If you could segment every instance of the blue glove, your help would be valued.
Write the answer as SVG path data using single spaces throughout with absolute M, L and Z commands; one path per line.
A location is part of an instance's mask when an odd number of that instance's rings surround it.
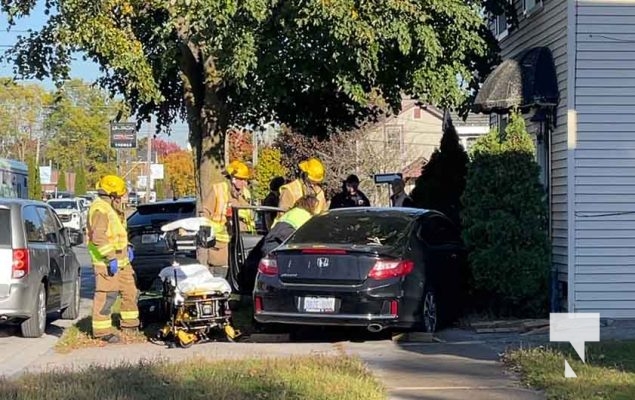
M 110 276 L 114 276 L 118 271 L 118 263 L 117 259 L 113 259 L 108 262 L 108 272 Z
M 132 246 L 128 246 L 128 259 L 131 263 L 133 261 L 134 257 L 134 250 Z

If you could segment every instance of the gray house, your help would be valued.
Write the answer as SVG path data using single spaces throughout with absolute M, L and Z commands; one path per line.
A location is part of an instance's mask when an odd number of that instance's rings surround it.
M 635 318 L 635 0 L 514 0 L 520 25 L 514 28 L 507 25 L 505 15 L 492 20 L 491 27 L 499 40 L 504 61 L 487 78 L 476 99 L 476 110 L 490 115 L 490 123 L 495 126 L 504 127 L 508 110 L 515 105 L 526 113 L 529 131 L 535 134 L 538 161 L 542 167 L 542 176 L 549 198 L 553 269 L 557 277 L 560 311 L 579 312 L 599 312 L 603 318 Z

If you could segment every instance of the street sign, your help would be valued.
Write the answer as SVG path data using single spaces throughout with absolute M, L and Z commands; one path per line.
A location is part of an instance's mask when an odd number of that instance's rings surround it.
M 111 140 L 111 148 L 127 148 L 129 149 L 137 147 L 137 140 L 136 123 L 132 122 L 111 122 L 110 126 Z
M 398 179 L 403 179 L 403 174 L 401 173 L 388 173 L 384 174 L 375 174 L 374 176 L 374 180 L 376 184 L 388 183 L 392 183 L 393 180 Z
M 151 178 L 154 180 L 159 180 L 164 179 L 164 165 L 162 164 L 151 164 Z

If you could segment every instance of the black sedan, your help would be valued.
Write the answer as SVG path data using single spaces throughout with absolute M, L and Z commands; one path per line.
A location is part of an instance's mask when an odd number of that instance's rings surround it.
M 456 318 L 462 296 L 466 267 L 465 251 L 458 231 L 448 218 L 439 212 L 408 208 L 351 208 L 332 210 L 311 219 L 283 244 L 260 261 L 253 295 L 255 320 L 265 327 L 270 324 L 327 325 L 358 327 L 365 327 L 373 333 L 387 328 L 416 329 L 432 332 Z

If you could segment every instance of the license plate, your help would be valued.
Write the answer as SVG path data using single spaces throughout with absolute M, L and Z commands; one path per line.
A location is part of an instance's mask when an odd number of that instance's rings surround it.
M 304 312 L 335 312 L 335 298 L 329 297 L 304 297 Z
M 142 244 L 158 243 L 158 235 L 156 234 L 143 234 L 141 240 Z

